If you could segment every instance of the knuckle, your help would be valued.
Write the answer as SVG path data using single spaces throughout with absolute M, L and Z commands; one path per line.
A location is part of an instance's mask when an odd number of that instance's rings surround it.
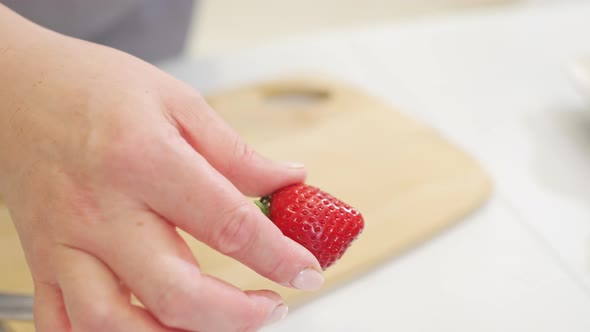
M 235 134 L 233 140 L 232 157 L 228 163 L 226 173 L 232 174 L 236 173 L 246 165 L 252 161 L 256 155 L 256 151 L 249 145 L 244 142 L 238 134 Z
M 257 233 L 256 224 L 251 217 L 251 207 L 247 202 L 240 203 L 234 208 L 225 213 L 225 218 L 222 219 L 221 224 L 213 235 L 212 243 L 217 250 L 223 254 L 230 256 L 247 249 L 253 242 Z
M 202 105 L 206 103 L 205 98 L 198 91 L 182 82 L 181 81 L 180 93 L 176 92 L 169 98 L 163 100 L 164 105 L 168 111 L 175 112 L 183 112 L 187 111 L 194 112 L 194 107 L 197 106 Z
M 254 149 L 249 145 L 247 144 L 236 134 L 234 146 L 234 150 L 236 158 L 237 163 L 241 163 L 250 161 L 253 157 L 254 157 L 255 153 Z
M 189 86 L 188 87 L 187 91 L 186 89 L 187 103 L 192 107 L 195 105 L 202 105 L 207 104 L 207 102 L 204 96 L 198 91 Z
M 286 277 L 286 270 L 290 269 L 290 264 L 286 264 L 289 263 L 282 257 L 278 259 L 270 264 L 269 267 L 267 274 L 267 277 L 272 280 L 276 280 L 282 282 L 289 282 L 289 280 L 286 280 L 285 275 Z
M 237 329 L 237 332 L 254 332 L 259 330 L 261 324 L 259 323 L 256 324 L 252 323 L 248 323 Z M 249 319 L 252 320 L 252 318 Z
M 176 328 L 185 328 L 187 324 L 186 320 L 190 313 L 189 310 L 195 307 L 191 291 L 186 289 L 186 287 L 181 287 L 179 283 L 170 283 L 167 287 L 162 287 L 156 299 L 154 307 L 151 311 L 158 319 L 161 323 L 169 327 Z
M 260 306 L 253 306 L 243 311 L 241 319 L 242 324 L 238 327 L 237 332 L 252 332 L 257 331 L 264 325 L 264 321 L 268 314 L 267 310 Z
M 106 130 L 101 133 L 97 134 L 90 147 L 86 150 L 89 155 L 90 164 L 88 168 L 96 176 L 102 181 L 120 186 L 128 185 L 141 182 L 141 178 L 151 177 L 155 176 L 153 165 L 143 162 L 147 159 L 157 159 L 153 156 L 161 155 L 164 148 L 163 141 L 157 141 L 152 139 L 157 135 L 153 132 L 148 134 L 144 129 L 132 128 L 119 128 L 115 128 Z
M 241 327 L 239 327 L 237 331 L 240 332 L 254 332 L 259 330 L 263 324 L 265 316 L 263 315 L 255 314 L 257 315 L 251 315 L 246 318 L 245 318 L 244 322 Z
M 111 308 L 113 307 L 105 303 L 101 304 L 97 303 L 93 303 L 88 305 L 83 313 L 79 318 L 77 322 L 77 327 L 73 330 L 79 332 L 87 332 L 110 331 L 117 320 L 117 312 Z
M 181 127 L 189 127 L 190 129 L 192 123 L 198 123 L 204 121 L 205 114 L 201 111 L 206 102 L 203 96 L 194 89 L 190 88 L 181 93 L 177 94 L 169 98 L 163 100 L 163 105 L 167 114 L 172 116 L 175 123 Z
M 97 139 L 98 141 L 94 149 L 90 149 L 90 152 L 94 150 L 102 164 L 98 165 L 108 168 L 114 168 L 114 170 L 124 169 L 133 163 L 134 158 L 138 152 L 136 148 L 141 147 L 138 143 L 138 135 L 134 130 L 122 131 L 114 128 L 111 133 L 106 133 L 105 137 Z

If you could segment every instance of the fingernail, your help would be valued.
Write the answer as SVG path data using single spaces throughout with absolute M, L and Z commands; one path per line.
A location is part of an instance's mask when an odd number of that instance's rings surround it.
M 296 169 L 301 169 L 305 167 L 304 163 L 285 161 L 278 161 L 281 165 L 287 168 Z
M 312 291 L 319 290 L 322 286 L 324 282 L 324 279 L 321 273 L 313 269 L 309 268 L 298 273 L 296 277 L 291 281 L 291 285 L 298 289 L 306 291 Z
M 288 312 L 288 307 L 284 304 L 280 304 L 280 305 L 276 307 L 266 320 L 264 324 L 269 325 L 277 322 L 283 320 L 286 316 Z

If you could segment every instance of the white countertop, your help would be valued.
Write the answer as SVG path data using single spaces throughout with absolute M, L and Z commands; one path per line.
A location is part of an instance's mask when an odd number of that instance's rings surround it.
M 294 72 L 321 72 L 353 82 L 386 99 L 408 113 L 428 122 L 476 156 L 493 175 L 497 191 L 489 204 L 468 220 L 370 274 L 295 311 L 283 322 L 266 330 L 277 332 L 314 331 L 553 331 L 590 332 L 590 103 L 580 95 L 568 76 L 568 63 L 585 54 L 590 54 L 590 3 L 581 1 L 573 4 L 538 7 L 514 7 L 483 12 L 473 12 L 317 35 L 305 40 L 290 40 L 223 59 L 181 60 L 162 67 L 203 91 Z

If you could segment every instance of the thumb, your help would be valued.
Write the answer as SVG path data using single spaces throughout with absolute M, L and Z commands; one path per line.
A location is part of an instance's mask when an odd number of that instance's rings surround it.
M 246 196 L 263 196 L 271 193 L 285 186 L 305 181 L 306 171 L 303 164 L 295 162 L 275 161 L 262 156 L 244 142 L 237 132 L 230 126 L 201 98 L 195 98 L 191 106 L 179 107 L 170 110 L 178 128 L 184 139 L 218 171 L 230 181 Z

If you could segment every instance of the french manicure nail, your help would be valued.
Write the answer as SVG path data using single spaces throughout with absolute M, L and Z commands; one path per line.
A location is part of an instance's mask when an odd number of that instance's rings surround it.
M 284 304 L 279 304 L 268 317 L 265 322 L 264 325 L 269 325 L 277 322 L 283 320 L 286 316 L 288 312 L 288 307 Z
M 319 290 L 324 283 L 324 279 L 321 273 L 311 268 L 308 268 L 298 273 L 296 277 L 291 281 L 291 285 L 296 288 L 301 290 L 308 291 L 312 291 Z
M 285 167 L 293 169 L 301 169 L 305 167 L 304 163 L 285 161 L 279 161 L 279 163 Z

